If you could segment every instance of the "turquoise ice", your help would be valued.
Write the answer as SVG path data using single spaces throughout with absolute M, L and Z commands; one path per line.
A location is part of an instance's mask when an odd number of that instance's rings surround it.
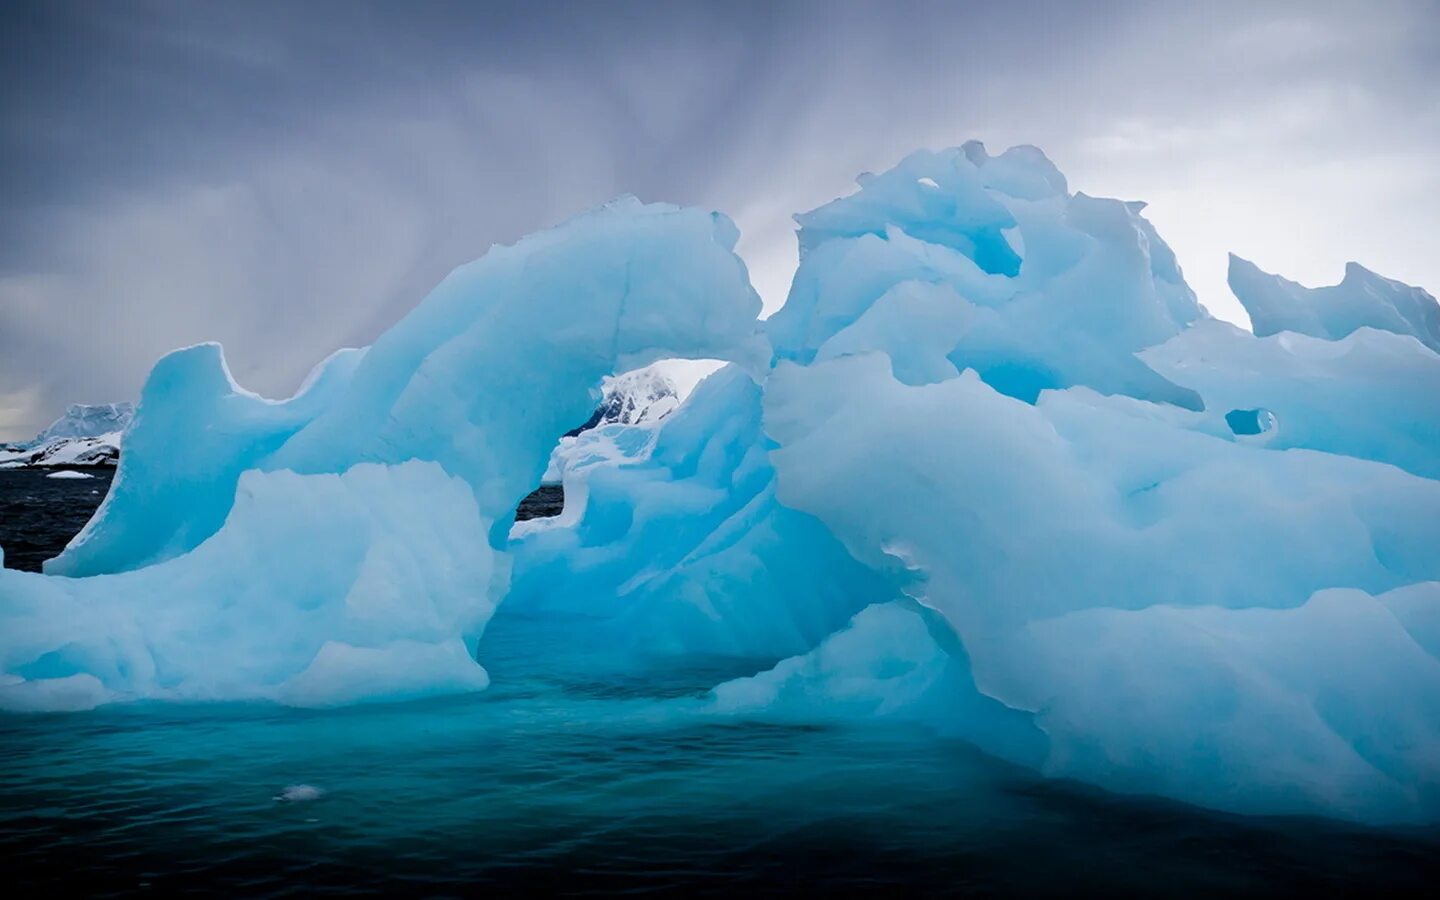
M 1434 297 L 1356 269 L 1340 287 L 1310 291 L 1234 262 L 1232 285 L 1257 325 L 1253 334 L 1211 318 L 1188 287 L 1175 257 L 1135 203 L 1077 194 L 1040 150 L 1020 146 L 996 157 L 974 144 L 910 156 L 851 195 L 798 217 L 801 260 L 787 304 L 763 323 L 729 220 L 720 214 L 621 200 L 461 267 L 373 347 L 332 356 L 293 399 L 264 401 L 234 384 L 214 344 L 177 351 L 158 363 L 140 402 L 114 489 L 87 529 L 40 575 L 0 571 L 0 706 L 15 710 L 83 709 L 124 700 L 257 700 L 323 706 L 481 690 L 489 684 L 481 636 L 500 621 L 538 664 L 616 682 L 701 658 L 727 661 L 708 695 L 665 701 L 708 716 L 918 726 L 1048 774 L 1245 813 L 1311 813 L 1372 822 L 1440 821 L 1440 373 Z M 672 357 L 731 360 L 662 421 L 608 426 L 566 445 L 564 513 L 514 526 L 515 504 L 540 481 L 559 437 L 590 414 L 602 378 Z

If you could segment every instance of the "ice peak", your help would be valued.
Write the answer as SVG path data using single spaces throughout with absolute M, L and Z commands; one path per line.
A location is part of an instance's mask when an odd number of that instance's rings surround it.
M 1232 291 L 1250 315 L 1255 335 L 1264 336 L 1289 331 L 1337 341 L 1361 328 L 1368 327 L 1414 337 L 1433 350 L 1440 351 L 1440 305 L 1427 291 L 1381 275 L 1352 260 L 1346 264 L 1344 277 L 1339 283 L 1312 289 L 1273 273 L 1267 273 L 1252 262 L 1230 253 L 1228 281 Z

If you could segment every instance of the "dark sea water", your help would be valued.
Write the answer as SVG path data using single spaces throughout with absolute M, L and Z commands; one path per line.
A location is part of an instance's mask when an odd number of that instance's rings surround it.
M 86 479 L 55 479 L 47 477 L 50 469 L 0 469 L 0 546 L 4 552 L 4 567 L 39 572 L 44 560 L 57 554 L 84 525 L 107 493 L 114 473 L 114 469 L 97 467 L 84 469 L 84 473 L 93 476 Z
M 762 664 L 752 660 L 702 660 L 620 678 L 585 676 L 583 660 L 558 669 L 533 650 L 546 636 L 532 623 L 500 615 L 485 636 L 479 654 L 494 680 L 490 690 L 469 697 L 323 711 L 294 710 L 259 704 L 148 704 L 83 713 L 0 717 L 0 882 L 13 897 L 128 894 L 494 896 L 561 894 L 716 895 L 1096 895 L 1153 896 L 1317 894 L 1328 896 L 1420 895 L 1440 879 L 1440 832 L 1372 829 L 1313 820 L 1244 818 L 1151 799 L 1118 797 L 1010 767 L 961 744 L 902 729 L 768 724 L 715 718 L 700 703 L 709 686 Z M 40 483 L 0 472 L 0 517 L 18 508 L 30 517 L 48 488 L 90 505 L 95 481 Z M 0 535 L 9 562 L 13 523 L 6 520 Z M 318 789 L 291 793 L 299 803 L 274 799 L 295 784 Z

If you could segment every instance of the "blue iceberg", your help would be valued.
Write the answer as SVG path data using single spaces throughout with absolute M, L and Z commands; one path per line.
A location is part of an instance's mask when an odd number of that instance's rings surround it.
M 849 196 L 798 217 L 801 261 L 786 306 L 766 321 L 723 214 L 621 200 L 463 266 L 372 347 L 331 356 L 291 400 L 267 401 L 236 386 L 214 344 L 179 350 L 157 363 L 129 429 L 115 487 L 88 527 L 39 575 L 0 571 L 0 707 L 13 710 L 85 709 L 125 700 L 261 700 L 321 707 L 485 689 L 485 630 L 504 620 L 540 665 L 635 677 L 695 657 L 727 661 L 708 696 L 653 700 L 707 716 L 906 727 L 970 741 L 992 755 L 1056 776 L 1250 814 L 1308 813 L 1372 822 L 1440 822 L 1440 309 L 1428 294 L 1354 268 L 1340 287 L 1312 292 L 1234 261 L 1230 282 L 1257 325 L 1253 334 L 1209 317 L 1140 204 L 1073 193 L 1055 166 L 1033 146 L 994 155 L 977 144 L 911 155 Z M 603 379 L 671 357 L 729 361 L 672 414 L 559 438 L 592 413 Z M 543 478 L 554 454 L 566 497 L 559 517 L 514 523 L 515 505 Z

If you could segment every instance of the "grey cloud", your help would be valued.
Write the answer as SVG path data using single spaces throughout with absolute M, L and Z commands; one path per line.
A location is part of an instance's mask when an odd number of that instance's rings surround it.
M 337 346 L 369 343 L 455 265 L 619 193 L 725 209 L 742 227 L 741 250 L 771 308 L 782 299 L 795 254 L 790 216 L 848 190 L 857 171 L 884 168 L 912 149 L 980 138 L 998 149 L 1021 141 L 1043 146 L 1081 191 L 1152 201 L 1150 212 L 1204 299 L 1219 315 L 1240 315 L 1223 287 L 1224 252 L 1232 249 L 1301 281 L 1337 277 L 1346 257 L 1433 289 L 1440 275 L 1428 245 L 1440 222 L 1434 148 L 1440 129 L 1435 62 L 1424 43 L 1440 24 L 1434 5 L 1177 6 L 1126 3 L 382 4 L 312 2 L 301 4 L 8 4 L 0 10 L 0 438 L 35 432 L 65 404 L 133 398 L 157 355 L 196 340 L 221 339 L 240 382 L 269 395 L 288 393 L 314 362 Z

